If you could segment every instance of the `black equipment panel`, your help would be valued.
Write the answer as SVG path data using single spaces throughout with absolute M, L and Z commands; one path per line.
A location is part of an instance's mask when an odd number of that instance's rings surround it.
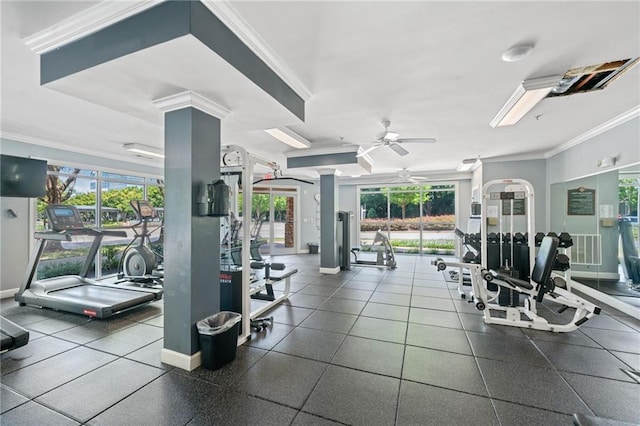
M 78 210 L 75 206 L 54 204 L 46 205 L 46 214 L 50 221 L 52 230 L 58 232 L 71 229 L 83 229 L 84 225 Z

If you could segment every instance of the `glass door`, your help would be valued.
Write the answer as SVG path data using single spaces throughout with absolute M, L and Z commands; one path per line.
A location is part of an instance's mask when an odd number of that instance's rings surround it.
M 271 246 L 269 252 L 274 255 L 291 254 L 296 253 L 297 241 L 297 237 L 296 226 L 297 222 L 296 217 L 296 197 L 295 193 L 286 193 L 272 190 L 270 201 L 270 220 L 269 224 L 270 228 L 270 236 Z
M 252 201 L 251 234 L 252 240 L 261 242 L 260 251 L 262 255 L 276 255 L 293 254 L 297 252 L 298 239 L 297 234 L 297 193 L 293 190 L 266 188 L 255 188 Z

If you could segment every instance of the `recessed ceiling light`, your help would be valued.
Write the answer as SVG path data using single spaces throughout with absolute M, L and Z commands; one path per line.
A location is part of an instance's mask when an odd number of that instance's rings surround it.
M 534 46 L 529 44 L 525 44 L 523 45 L 519 45 L 513 46 L 506 50 L 502 55 L 502 60 L 508 62 L 513 62 L 518 61 L 526 57 L 530 53 Z

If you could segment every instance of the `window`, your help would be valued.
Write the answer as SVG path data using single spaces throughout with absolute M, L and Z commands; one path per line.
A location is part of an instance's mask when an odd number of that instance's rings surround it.
M 410 186 L 364 187 L 360 188 L 360 232 L 359 239 L 360 245 L 365 246 L 372 244 L 375 234 L 379 230 L 385 232 L 397 252 L 414 253 L 448 252 L 453 250 L 454 246 L 455 210 L 455 185 L 412 185 Z

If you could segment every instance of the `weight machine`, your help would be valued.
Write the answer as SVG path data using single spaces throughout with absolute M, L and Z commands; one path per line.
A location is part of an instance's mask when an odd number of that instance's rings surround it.
M 431 263 L 443 272 L 447 267 L 465 268 L 470 272 L 472 291 L 470 301 L 478 310 L 482 311 L 485 323 L 513 326 L 555 332 L 568 332 L 576 329 L 590 318 L 600 313 L 600 308 L 567 290 L 556 285 L 556 281 L 551 275 L 555 263 L 560 239 L 555 236 L 545 236 L 541 239 L 539 251 L 536 258 L 536 243 L 525 246 L 529 256 L 517 255 L 513 241 L 507 246 L 511 251 L 506 257 L 501 255 L 499 259 L 519 260 L 521 264 L 514 268 L 512 263 L 501 265 L 488 265 L 489 235 L 487 228 L 491 226 L 501 226 L 499 235 L 513 235 L 516 208 L 526 215 L 527 235 L 534 235 L 534 197 L 532 185 L 527 181 L 520 179 L 508 179 L 488 181 L 483 188 L 481 243 L 481 264 L 458 262 L 449 262 L 438 258 Z M 537 314 L 537 303 L 541 303 L 545 297 L 550 301 L 560 306 L 558 314 L 570 308 L 575 310 L 572 319 L 566 323 L 555 323 Z M 509 216 L 510 225 L 508 234 L 503 234 L 502 221 L 497 221 L 505 216 Z M 500 191 L 490 192 L 491 186 L 500 186 Z M 499 236 L 493 244 L 502 244 Z M 494 248 L 503 251 L 502 245 Z M 520 206 L 516 206 L 515 200 L 519 200 Z
M 249 340 L 252 326 L 259 331 L 272 323 L 272 318 L 261 318 L 263 314 L 288 298 L 290 293 L 291 277 L 297 273 L 297 269 L 286 269 L 283 264 L 269 263 L 261 259 L 255 262 L 256 248 L 250 243 L 246 243 L 233 247 L 228 243 L 221 248 L 228 253 L 227 262 L 221 264 L 221 274 L 240 275 L 241 299 L 241 314 L 246 321 L 242 321 L 240 336 L 242 342 Z M 278 165 L 259 158 L 250 154 L 242 147 L 235 145 L 227 145 L 222 147 L 221 152 L 222 163 L 221 168 L 221 175 L 232 189 L 232 194 L 230 202 L 230 209 L 235 212 L 239 211 L 240 205 L 239 191 L 242 190 L 241 210 L 243 214 L 243 220 L 250 220 L 252 209 L 254 166 L 260 165 L 272 170 L 279 170 Z M 243 242 L 252 242 L 251 226 L 239 226 L 237 234 Z M 258 278 L 251 268 L 264 270 L 263 277 Z M 279 270 L 279 275 L 273 274 L 273 270 Z M 281 284 L 282 288 L 274 289 L 274 286 Z M 252 300 L 257 301 L 252 309 Z

